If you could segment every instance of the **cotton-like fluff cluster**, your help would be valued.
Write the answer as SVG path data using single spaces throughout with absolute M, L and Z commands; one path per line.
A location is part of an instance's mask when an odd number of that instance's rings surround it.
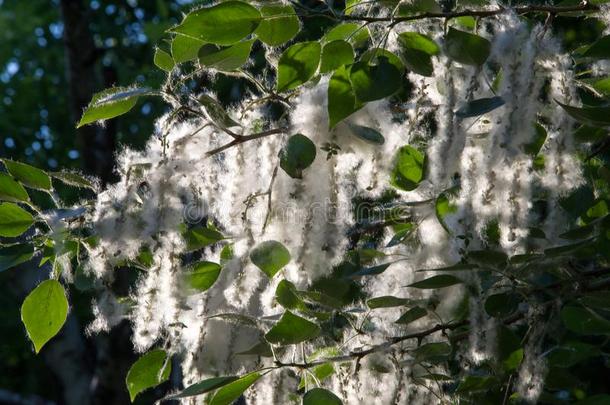
M 532 201 L 536 193 L 549 196 L 547 228 L 561 226 L 557 199 L 581 183 L 580 171 L 567 132 L 572 124 L 559 107 L 538 96 L 544 84 L 550 82 L 551 98 L 568 101 L 572 95 L 568 60 L 558 52 L 558 46 L 539 25 L 532 28 L 510 13 L 485 21 L 480 33 L 492 41 L 490 68 L 461 65 L 441 55 L 434 59 L 434 77 L 426 78 L 409 72 L 413 87 L 411 99 L 396 106 L 387 101 L 371 102 L 329 132 L 326 100 L 328 76 L 293 97 L 287 131 L 243 143 L 209 157 L 205 153 L 231 141 L 231 137 L 198 118 L 175 123 L 169 115 L 159 120 L 157 132 L 143 151 L 124 150 L 119 157 L 120 181 L 98 196 L 93 221 L 98 241 L 90 247 L 88 267 L 103 286 L 113 283 L 117 266 L 142 262 L 142 252 L 151 252 L 130 297 L 133 305 L 129 308 L 107 291 L 93 304 L 96 318 L 89 330 L 106 330 L 125 318 L 132 320 L 134 347 L 143 352 L 158 344 L 167 348 L 182 361 L 183 384 L 189 385 L 211 376 L 239 374 L 270 364 L 270 358 L 239 354 L 255 345 L 283 311 L 273 298 L 278 282 L 284 278 L 302 289 L 329 272 L 342 258 L 348 246 L 347 231 L 354 226 L 354 197 L 379 198 L 388 189 L 393 157 L 401 146 L 412 145 L 427 154 L 427 175 L 416 191 L 398 191 L 400 204 L 405 204 L 414 222 L 418 242 L 386 249 L 387 260 L 398 260 L 381 275 L 361 282 L 370 297 L 392 295 L 416 300 L 430 298 L 431 293 L 403 288 L 417 277 L 415 270 L 443 267 L 459 262 L 464 251 L 487 247 L 486 228 L 496 223 L 500 233 L 499 248 L 510 255 L 528 250 L 528 231 L 538 220 L 532 216 Z M 440 370 L 418 370 L 408 353 L 417 342 L 406 341 L 390 350 L 365 357 L 354 375 L 354 363 L 335 363 L 335 375 L 323 383 L 350 404 L 430 404 L 438 401 L 429 391 L 412 382 L 412 376 Z M 224 263 L 218 281 L 205 293 L 192 292 L 184 281 L 186 248 L 181 232 L 185 225 L 213 223 L 233 246 L 234 258 Z M 472 327 L 466 359 L 469 367 L 494 356 L 494 324 L 481 309 L 484 296 L 470 299 Z M 367 315 L 367 335 L 346 336 L 341 352 L 383 343 L 387 337 L 402 334 L 407 328 L 393 323 L 401 314 L 399 309 L 376 310 Z M 271 372 L 245 394 L 249 404 L 287 404 L 301 377 L 290 370 Z M 279 153 L 289 136 L 300 132 L 317 145 L 318 155 L 301 179 L 293 179 L 279 168 Z M 278 240 L 291 252 L 292 261 L 272 281 L 250 262 L 248 254 L 256 244 L 266 240 Z M 235 109 L 232 114 L 243 126 L 231 128 L 235 133 L 252 134 L 272 127 L 263 108 L 256 110 Z M 463 118 L 457 113 L 467 102 L 496 95 L 504 99 L 504 105 L 480 117 Z M 535 141 L 537 121 L 544 121 L 548 136 L 541 150 L 547 161 L 544 170 L 536 170 L 525 146 Z M 436 312 L 446 320 L 462 298 L 460 286 L 443 290 Z M 376 128 L 386 139 L 382 145 L 372 145 L 355 136 L 349 123 Z M 444 191 L 456 209 L 440 223 L 434 212 L 434 199 Z M 442 25 L 398 25 L 395 31 L 422 30 L 442 42 Z M 218 314 L 239 314 L 258 319 L 258 327 L 228 320 Z M 205 247 L 200 260 L 220 262 L 220 248 Z M 302 353 L 291 348 L 275 355 L 286 361 L 301 358 Z M 338 154 L 328 159 L 320 148 L 331 142 L 341 147 Z M 427 317 L 410 324 L 408 330 L 429 327 Z M 395 32 L 386 40 L 392 50 L 397 44 Z M 481 282 L 474 276 L 465 276 L 477 290 Z M 501 72 L 496 89 L 489 83 Z M 536 390 L 522 389 L 532 399 Z M 191 398 L 186 403 L 198 403 L 202 398 Z M 456 184 L 460 191 L 448 193 Z M 305 344 L 308 353 L 315 347 Z

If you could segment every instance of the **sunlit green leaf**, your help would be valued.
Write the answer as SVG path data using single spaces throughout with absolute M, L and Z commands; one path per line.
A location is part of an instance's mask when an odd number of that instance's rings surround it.
M 222 377 L 215 377 L 207 379 L 191 385 L 187 387 L 181 391 L 175 394 L 169 396 L 164 399 L 168 400 L 177 399 L 201 395 L 211 391 L 213 391 L 239 379 L 235 376 L 224 376 Z
M 136 104 L 140 96 L 148 94 L 151 92 L 149 88 L 136 88 L 114 87 L 95 94 L 89 104 L 86 108 L 77 126 L 79 128 L 85 125 L 95 122 L 110 119 L 126 113 L 132 109 Z
M 287 310 L 278 322 L 269 330 L 265 336 L 265 339 L 272 344 L 286 345 L 295 344 L 316 338 L 320 333 L 321 330 L 319 326 L 312 322 L 306 319 L 293 314 Z
M 33 216 L 27 211 L 15 204 L 6 202 L 8 203 L 0 203 L 0 236 L 9 237 L 15 237 L 19 236 L 29 229 L 34 222 Z
M 87 188 L 92 190 L 96 190 L 96 187 L 94 183 L 86 177 L 80 174 L 74 172 L 66 171 L 61 171 L 59 172 L 51 172 L 50 174 L 53 178 L 57 179 L 66 184 L 73 187 L 82 188 Z
M 137 395 L 146 389 L 154 387 L 167 380 L 171 372 L 171 363 L 167 357 L 167 353 L 164 350 L 158 349 L 149 352 L 140 357 L 130 368 L 126 377 L 126 383 L 132 403 Z
M 182 35 L 175 35 L 171 43 L 171 52 L 173 60 L 177 64 L 197 59 L 198 51 L 205 42 L 202 40 Z
M 332 392 L 322 388 L 313 388 L 304 394 L 302 404 L 305 405 L 341 405 L 343 404 L 342 400 L 333 393 Z
M 316 41 L 304 42 L 297 43 L 291 46 L 283 52 L 278 63 L 277 86 L 277 91 L 281 92 L 293 89 L 309 81 L 314 75 L 318 69 L 321 55 L 321 45 Z
M 220 274 L 221 270 L 221 266 L 216 263 L 206 261 L 202 261 L 193 265 L 186 274 L 187 283 L 191 287 L 201 292 L 205 291 L 211 287 L 215 282 Z
M 21 317 L 26 329 L 28 336 L 33 343 L 36 353 L 40 352 L 43 346 L 60 331 L 66 320 L 68 312 L 68 303 L 63 286 L 57 280 L 46 280 L 41 283 L 27 296 L 22 305 L 21 310 Z
M 324 45 L 322 49 L 320 68 L 320 73 L 325 73 L 333 71 L 342 66 L 350 64 L 354 62 L 354 52 L 352 46 L 347 42 L 343 40 L 335 40 Z
M 254 7 L 247 3 L 239 1 L 225 1 L 210 7 L 206 7 L 195 10 L 188 14 L 179 25 L 171 29 L 171 31 L 180 34 L 207 42 L 222 45 L 231 45 L 241 40 L 256 30 L 261 20 L 261 13 Z
M 246 375 L 221 387 L 215 394 L 209 403 L 209 405 L 228 405 L 232 404 L 252 385 L 262 377 L 261 373 L 255 372 Z
M 153 61 L 156 66 L 162 70 L 166 72 L 171 72 L 174 66 L 174 61 L 171 55 L 165 51 L 156 47 Z
M 22 202 L 29 201 L 29 196 L 27 192 L 21 184 L 17 182 L 10 176 L 4 173 L 0 172 L 0 200 L 15 202 Z
M 199 226 L 186 230 L 183 234 L 187 244 L 187 250 L 192 251 L 197 250 L 220 241 L 224 239 L 224 236 L 219 232 L 213 229 L 206 227 L 202 226 Z
M 367 42 L 370 36 L 370 33 L 367 27 L 356 23 L 344 23 L 334 27 L 325 34 L 323 38 L 323 42 L 330 42 L 338 40 L 343 40 L 351 43 L 354 47 L 358 48 Z
M 400 148 L 397 154 L 393 170 L 392 169 L 390 180 L 391 185 L 397 188 L 407 191 L 415 190 L 423 178 L 424 168 L 424 155 L 413 147 L 407 145 Z
M 270 241 L 266 241 L 259 244 L 250 252 L 250 260 L 260 269 L 270 278 L 271 278 L 286 265 L 290 262 L 291 258 L 290 253 L 282 243 L 271 240 Z
M 310 139 L 304 135 L 300 134 L 295 134 L 289 138 L 286 144 L 280 154 L 280 166 L 291 178 L 302 179 L 302 172 L 314 162 L 316 155 L 316 147 Z
M 376 64 L 371 64 L 363 61 L 355 63 L 351 68 L 349 78 L 355 95 L 357 99 L 363 102 L 378 100 L 390 96 L 400 90 L 402 83 L 401 72 L 384 56 L 379 56 Z
M 221 71 L 233 71 L 238 69 L 246 63 L 249 57 L 252 45 L 255 40 L 246 40 L 227 47 L 223 47 L 212 44 L 205 44 L 199 49 L 198 56 L 200 65 L 215 69 Z
M 47 191 L 52 189 L 51 179 L 47 173 L 42 170 L 26 164 L 6 159 L 3 159 L 2 161 L 10 174 L 21 183 L 27 187 L 40 190 L 45 190 Z
M 491 44 L 488 40 L 477 35 L 455 29 L 450 27 L 445 39 L 445 50 L 448 56 L 459 63 L 478 66 L 483 64 L 487 59 L 490 53 L 491 48 Z
M 415 32 L 404 32 L 398 35 L 399 44 L 401 45 L 404 60 L 407 68 L 412 71 L 421 75 L 430 76 L 433 74 L 432 56 L 436 55 L 440 52 L 440 48 L 433 39 L 425 35 Z
M 329 82 L 328 93 L 328 105 L 329 127 L 331 129 L 335 127 L 341 121 L 360 109 L 364 104 L 356 99 L 349 77 L 350 68 L 344 66 L 337 69 L 333 74 Z
M 260 40 L 266 44 L 272 46 L 278 46 L 283 44 L 293 38 L 300 31 L 300 26 L 298 18 L 293 7 L 287 4 L 272 4 L 268 5 L 263 5 L 260 9 L 262 19 L 255 33 Z

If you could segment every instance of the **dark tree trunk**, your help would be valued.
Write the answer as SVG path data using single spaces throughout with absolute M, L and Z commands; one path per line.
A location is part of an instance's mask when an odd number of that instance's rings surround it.
M 71 102 L 71 112 L 74 123 L 79 120 L 84 109 L 88 104 L 96 90 L 100 88 L 103 83 L 98 73 L 97 64 L 100 54 L 100 50 L 96 48 L 89 27 L 89 17 L 87 7 L 82 0 L 61 0 L 61 11 L 64 24 L 64 38 L 67 73 Z M 115 148 L 115 129 L 113 125 L 105 128 L 89 125 L 76 130 L 80 150 L 85 172 L 97 176 L 105 185 L 111 177 L 113 165 L 113 156 Z

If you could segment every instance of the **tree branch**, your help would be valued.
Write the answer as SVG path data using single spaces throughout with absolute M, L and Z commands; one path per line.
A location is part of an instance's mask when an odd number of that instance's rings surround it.
M 249 135 L 239 135 L 230 142 L 226 144 L 214 149 L 207 152 L 206 155 L 208 157 L 212 156 L 232 147 L 249 141 L 262 138 L 273 135 L 284 133 L 288 132 L 288 128 L 284 127 L 273 129 Z
M 466 10 L 441 13 L 428 12 L 414 15 L 399 17 L 376 17 L 345 15 L 340 17 L 341 20 L 354 21 L 362 21 L 370 23 L 375 22 L 390 22 L 394 25 L 401 22 L 410 21 L 433 18 L 449 19 L 459 17 L 468 16 L 484 18 L 501 14 L 512 11 L 520 15 L 524 14 L 541 12 L 555 15 L 583 11 L 599 11 L 599 6 L 585 2 L 578 5 L 569 6 L 531 5 L 511 8 L 499 7 L 493 10 L 474 10 L 466 9 Z

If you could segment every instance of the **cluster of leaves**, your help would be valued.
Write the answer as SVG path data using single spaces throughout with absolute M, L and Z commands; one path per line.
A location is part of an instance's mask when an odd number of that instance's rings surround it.
M 450 321 L 443 321 L 436 312 L 436 299 L 418 300 L 393 296 L 366 297 L 360 281 L 382 274 L 391 264 L 378 241 L 378 228 L 363 227 L 343 263 L 304 291 L 284 279 L 279 282 L 274 298 L 285 310 L 277 319 L 256 319 L 240 314 L 218 314 L 214 317 L 247 325 L 260 335 L 260 343 L 242 353 L 275 358 L 274 366 L 242 375 L 216 377 L 200 381 L 166 398 L 175 399 L 208 394 L 212 405 L 230 404 L 266 374 L 292 366 L 303 375 L 299 390 L 303 404 L 342 404 L 340 397 L 319 385 L 339 368 L 377 351 L 412 340 L 417 345 L 406 349 L 412 359 L 413 383 L 438 387 L 438 397 L 453 396 L 465 403 L 505 403 L 520 400 L 511 384 L 523 360 L 529 331 L 526 308 L 535 308 L 543 318 L 557 319 L 562 327 L 544 339 L 549 369 L 541 402 L 556 403 L 578 400 L 588 404 L 610 402 L 603 386 L 586 368 L 603 369 L 602 359 L 607 356 L 610 330 L 607 268 L 610 237 L 608 206 L 607 128 L 610 122 L 605 96 L 609 96 L 608 79 L 581 79 L 583 98 L 594 103 L 589 107 L 561 106 L 582 125 L 573 136 L 579 141 L 595 143 L 596 154 L 583 162 L 593 181 L 562 200 L 562 206 L 571 217 L 575 228 L 559 236 L 567 241 L 564 245 L 509 258 L 497 248 L 497 225 L 490 224 L 487 250 L 465 252 L 461 264 L 435 270 L 440 273 L 404 287 L 413 289 L 438 290 L 465 283 L 466 272 L 477 272 L 484 290 L 467 295 Z M 81 126 L 116 117 L 131 111 L 141 97 L 162 97 L 175 106 L 169 117 L 183 113 L 201 117 L 233 139 L 222 150 L 250 140 L 285 132 L 272 129 L 249 135 L 238 135 L 230 129 L 238 126 L 218 100 L 206 95 L 195 99 L 191 95 L 201 73 L 209 71 L 246 81 L 262 100 L 285 110 L 300 87 L 316 83 L 322 75 L 328 75 L 328 128 L 344 125 L 357 137 L 376 145 L 385 143 L 378 129 L 351 124 L 347 118 L 370 101 L 399 97 L 410 88 L 405 72 L 428 76 L 433 75 L 433 59 L 442 53 L 461 65 L 483 66 L 490 55 L 490 42 L 477 34 L 474 17 L 442 12 L 433 1 L 416 1 L 408 6 L 388 1 L 373 6 L 393 10 L 393 16 L 377 20 L 350 14 L 359 1 L 348 1 L 345 10 L 323 7 L 314 11 L 299 4 L 263 3 L 230 0 L 194 10 L 169 31 L 170 39 L 155 50 L 154 62 L 168 77 L 161 89 L 115 87 L 95 95 L 77 126 Z M 96 238 L 80 220 L 83 210 L 63 210 L 54 192 L 53 179 L 77 187 L 95 189 L 90 180 L 69 172 L 48 173 L 21 163 L 5 160 L 0 179 L 0 236 L 10 241 L 0 249 L 0 270 L 6 270 L 36 257 L 52 265 L 51 278 L 37 286 L 23 302 L 22 319 L 37 353 L 61 328 L 69 311 L 66 291 L 59 279 L 67 262 L 76 268 L 75 286 L 79 286 L 79 264 Z M 440 320 L 435 327 L 393 338 L 382 346 L 344 354 L 338 349 L 343 330 L 349 329 L 366 336 L 368 313 L 401 307 L 403 313 L 394 323 L 406 326 L 423 317 Z M 498 321 L 498 358 L 473 366 L 465 374 L 457 357 L 469 329 L 468 304 L 482 297 L 485 312 Z M 221 264 L 200 260 L 183 271 L 190 287 L 203 293 L 214 285 L 225 262 L 233 257 L 224 235 L 210 223 L 183 230 L 189 252 L 222 243 Z M 131 368 L 125 380 L 132 400 L 143 391 L 169 379 L 172 359 L 163 349 L 155 349 L 143 355 Z M 389 51 L 383 43 L 371 44 L 370 23 L 378 23 L 389 32 L 402 20 L 443 16 L 449 23 L 441 45 L 428 35 L 412 31 L 398 32 L 400 54 Z M 389 186 L 402 190 L 415 190 L 426 176 L 426 157 L 419 145 L 405 145 L 396 151 Z M 290 135 L 280 155 L 280 168 L 297 180 L 316 158 L 317 146 L 303 134 Z M 279 277 L 291 258 L 289 250 L 278 241 L 263 241 L 250 252 L 250 260 L 269 278 Z M 386 247 L 415 242 L 417 224 L 386 209 L 380 213 L 382 228 L 390 228 L 396 233 Z M 499 96 L 468 101 L 455 113 L 459 118 L 478 117 L 505 104 Z M 292 345 L 313 341 L 321 343 L 304 363 L 281 363 L 276 355 Z M 610 59 L 610 38 L 605 37 L 575 52 L 575 57 L 585 62 L 595 58 Z M 271 70 L 248 64 L 254 54 L 265 51 L 259 44 L 283 50 L 276 66 Z M 440 223 L 448 230 L 444 218 L 456 208 L 451 204 L 454 188 L 425 203 L 432 205 Z M 309 19 L 319 14 L 334 22 L 323 34 L 314 40 L 307 31 Z M 545 164 L 539 150 L 547 137 L 543 127 L 537 124 L 538 142 L 523 147 L 541 165 Z M 49 198 L 57 207 L 44 216 L 29 194 Z M 61 238 L 50 238 L 55 217 L 62 223 Z M 450 375 L 422 372 L 443 363 Z M 331 157 L 339 152 L 339 147 L 329 144 L 321 148 Z M 443 341 L 427 342 L 427 336 L 443 333 Z M 531 229 L 532 238 L 546 238 L 540 229 Z M 146 267 L 147 256 L 145 252 L 135 265 Z M 272 86 L 252 73 L 271 76 Z M 371 218 L 356 218 L 369 226 Z M 470 235 L 454 235 L 467 241 Z

